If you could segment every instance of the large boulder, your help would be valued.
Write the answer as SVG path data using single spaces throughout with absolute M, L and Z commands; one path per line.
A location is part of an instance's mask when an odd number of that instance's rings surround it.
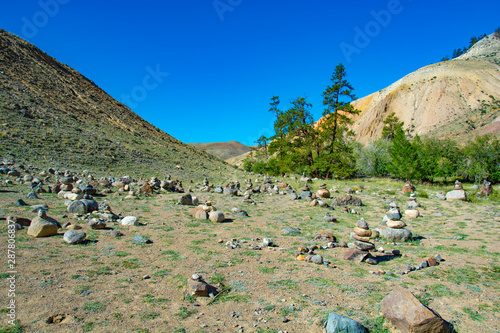
M 449 324 L 441 318 L 439 314 L 423 305 L 409 290 L 398 290 L 392 292 L 381 301 L 381 309 L 384 316 L 393 325 L 399 330 L 403 332 L 428 333 L 444 333 L 453 332 Z
M 99 210 L 99 206 L 97 202 L 95 200 L 91 199 L 83 199 L 74 201 L 68 206 L 67 211 L 70 213 L 83 215 L 90 212 L 97 211 Z
M 465 201 L 467 200 L 465 191 L 460 189 L 461 190 L 454 190 L 447 192 L 446 196 L 446 200 L 460 200 Z
M 333 312 L 328 315 L 327 320 L 324 325 L 325 332 L 328 333 L 346 333 L 344 332 L 351 333 L 368 333 L 369 331 L 362 325 L 358 322 L 348 317 Z
M 82 231 L 69 230 L 65 232 L 63 237 L 64 241 L 70 244 L 77 244 L 83 242 L 83 241 L 86 237 L 86 233 Z
M 339 197 L 335 197 L 332 201 L 332 206 L 349 206 L 347 205 L 354 206 L 361 206 L 363 205 L 361 199 L 348 194 Z
M 402 228 L 396 229 L 398 228 L 391 228 L 387 227 L 389 228 L 380 229 L 376 229 L 380 234 L 383 237 L 388 241 L 393 242 L 405 242 L 411 239 L 412 238 L 412 234 L 409 230 Z
M 211 211 L 209 214 L 209 219 L 213 222 L 223 222 L 225 218 L 224 214 L 222 212 L 218 211 Z
M 139 223 L 137 217 L 133 216 L 125 216 L 120 222 L 121 225 L 128 226 L 135 226 L 139 225 Z
M 45 211 L 42 210 L 38 212 L 38 216 L 32 220 L 29 228 L 28 229 L 27 234 L 34 237 L 45 237 L 49 236 L 56 235 L 59 227 L 61 226 L 56 221 L 52 219 L 47 217 Z

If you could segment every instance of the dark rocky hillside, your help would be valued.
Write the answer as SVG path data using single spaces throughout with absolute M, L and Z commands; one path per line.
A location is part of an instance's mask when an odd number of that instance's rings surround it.
M 33 45 L 10 33 L 0 29 L 0 156 L 18 161 L 29 161 L 43 166 L 91 168 L 96 171 L 119 171 L 142 174 L 153 173 L 175 173 L 177 164 L 184 168 L 185 172 L 199 174 L 220 172 L 230 167 L 222 161 L 206 153 L 184 144 L 144 120 L 123 104 L 115 100 L 93 82 L 70 67 L 59 62 Z

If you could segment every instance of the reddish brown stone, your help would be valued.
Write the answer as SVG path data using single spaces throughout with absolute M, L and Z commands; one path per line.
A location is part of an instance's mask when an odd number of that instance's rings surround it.
M 369 255 L 370 254 L 366 251 L 363 251 L 357 248 L 351 248 L 344 256 L 344 260 L 358 261 L 361 262 L 365 260 Z
M 399 290 L 392 292 L 382 300 L 381 307 L 384 317 L 388 320 L 398 329 L 403 332 L 420 333 L 445 333 L 452 332 L 449 326 L 437 313 L 423 305 L 412 293 L 407 290 Z
M 436 259 L 432 257 L 427 257 L 429 258 L 425 258 L 422 260 L 420 261 L 427 261 L 429 267 L 430 266 L 436 266 L 440 264 L 436 261 Z

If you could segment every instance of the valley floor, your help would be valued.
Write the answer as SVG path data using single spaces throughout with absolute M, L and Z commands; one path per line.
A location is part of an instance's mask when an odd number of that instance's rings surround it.
M 376 242 L 376 248 L 397 249 L 402 255 L 376 265 L 342 260 L 347 248 L 321 249 L 314 251 L 332 264 L 328 266 L 295 260 L 295 252 L 300 246 L 323 245 L 327 243 L 313 240 L 317 231 L 331 232 L 340 241 L 351 242 L 349 235 L 359 218 L 364 217 L 372 229 L 380 226 L 387 207 L 385 200 L 393 197 L 403 212 L 409 199 L 398 190 L 404 184 L 386 180 L 327 181 L 328 188 L 335 186 L 342 192 L 347 187 L 363 190 L 357 196 L 363 200 L 360 215 L 343 213 L 338 207 L 333 211 L 311 206 L 304 200 L 291 200 L 288 195 L 253 195 L 257 205 L 243 203 L 241 197 L 194 191 L 201 203 L 210 200 L 226 217 L 225 223 L 213 223 L 208 220 L 196 220 L 190 216 L 191 206 L 176 205 L 181 193 L 164 193 L 129 201 L 117 193 L 95 198 L 100 203 L 106 199 L 115 214 L 136 216 L 143 225 L 127 227 L 111 222 L 104 230 L 92 230 L 86 222 L 73 217 L 61 218 L 67 212 L 63 200 L 52 194 L 40 194 L 40 200 L 26 199 L 27 187 L 23 185 L 0 188 L 1 217 L 0 238 L 2 267 L 7 268 L 7 230 L 5 219 L 8 215 L 35 218 L 29 207 L 16 206 L 16 200 L 22 198 L 31 205 L 46 203 L 49 207 L 48 215 L 59 221 L 81 225 L 87 234 L 87 243 L 70 246 L 63 241 L 63 232 L 48 238 L 32 238 L 23 229 L 16 233 L 16 286 L 17 318 L 27 332 L 322 332 L 322 324 L 329 312 L 334 311 L 359 321 L 373 332 L 389 332 L 388 324 L 384 325 L 379 303 L 390 291 L 400 288 L 408 289 L 424 303 L 454 325 L 457 332 L 500 332 L 500 204 L 483 199 L 470 202 L 437 200 L 431 194 L 452 189 L 417 185 L 417 199 L 422 216 L 415 219 L 404 219 L 415 241 L 399 244 Z M 196 272 L 213 284 L 221 283 L 230 290 L 213 299 L 186 297 L 186 281 Z M 445 260 L 440 265 L 400 275 L 410 265 L 418 265 L 420 259 L 438 254 Z M 7 332 L 7 304 L 5 295 L 0 303 L 2 332 Z M 256 250 L 251 247 L 270 237 L 277 246 Z M 151 239 L 153 244 L 138 245 L 131 241 L 136 234 Z M 238 217 L 230 211 L 235 206 L 247 211 L 250 217 Z M 9 284 L 5 273 L 0 276 L 2 295 L 6 294 Z M 339 222 L 327 223 L 322 220 L 326 212 L 333 214 Z M 242 248 L 227 249 L 225 243 L 234 239 Z M 283 234 L 284 227 L 302 231 L 297 235 Z M 125 236 L 115 238 L 110 234 L 113 229 L 121 231 Z M 295 186 L 300 187 L 298 182 L 285 178 Z M 311 187 L 316 190 L 320 182 L 316 181 Z M 50 319 L 59 321 L 63 323 L 47 323 Z M 385 271 L 380 276 L 371 271 Z

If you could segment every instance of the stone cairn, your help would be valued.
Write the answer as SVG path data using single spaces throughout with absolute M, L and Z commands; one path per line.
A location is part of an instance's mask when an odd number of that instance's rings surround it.
M 188 293 L 192 296 L 210 297 L 214 298 L 217 294 L 217 288 L 209 284 L 203 279 L 201 275 L 193 274 L 191 278 L 188 279 L 187 285 L 187 289 Z
M 356 223 L 356 227 L 353 228 L 352 238 L 354 239 L 354 245 L 359 249 L 363 251 L 367 251 L 371 250 L 375 248 L 374 244 L 370 242 L 370 239 L 379 236 L 377 231 L 373 232 L 369 227 L 368 223 L 362 218 Z
M 410 200 L 408 203 L 407 208 L 408 208 L 404 213 L 405 217 L 410 218 L 415 218 L 420 216 L 420 213 L 418 209 L 416 208 L 420 206 L 420 204 L 416 202 L 416 197 L 415 193 L 412 193 L 410 196 Z
M 382 225 L 387 227 L 381 230 L 381 235 L 387 239 L 385 240 L 396 242 L 405 242 L 411 238 L 412 234 L 409 230 L 405 229 L 406 223 L 400 220 L 402 217 L 399 208 L 395 202 L 391 202 L 389 205 L 388 210 L 386 214 L 383 219 Z
M 406 182 L 402 189 L 402 193 L 413 193 L 415 191 L 415 187 L 411 184 L 411 182 L 407 181 L 409 182 Z
M 326 198 L 330 198 L 330 193 L 325 184 L 324 183 L 320 185 L 318 190 L 316 194 L 317 198 L 323 199 Z
M 487 197 L 493 192 L 493 189 L 490 182 L 486 180 L 485 180 L 482 187 L 481 192 L 480 190 L 479 195 L 483 195 Z
M 464 201 L 467 200 L 466 196 L 466 192 L 464 191 L 460 181 L 458 180 L 456 180 L 455 184 L 454 189 L 446 193 L 446 200 L 460 200 Z

